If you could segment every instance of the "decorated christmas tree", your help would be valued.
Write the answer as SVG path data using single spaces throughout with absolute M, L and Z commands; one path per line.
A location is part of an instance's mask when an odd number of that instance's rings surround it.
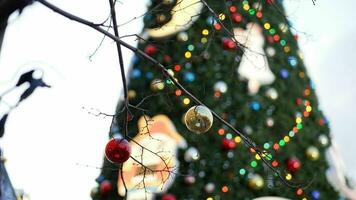
M 167 67 L 171 76 L 204 103 L 207 107 L 197 104 L 156 66 L 138 54 L 133 58 L 128 89 L 129 104 L 120 103 L 113 121 L 110 134 L 111 139 L 106 148 L 106 156 L 101 174 L 97 179 L 98 185 L 92 192 L 92 198 L 96 200 L 132 199 L 162 199 L 166 200 L 179 199 L 252 199 L 268 196 L 276 196 L 291 199 L 339 199 L 339 195 L 327 180 L 326 174 L 328 167 L 325 152 L 331 143 L 328 124 L 319 107 L 314 88 L 303 63 L 303 57 L 298 47 L 298 38 L 285 16 L 285 12 L 281 1 L 268 0 L 264 1 L 252 0 L 237 1 L 195 0 L 153 0 L 144 19 L 144 28 L 138 48 Z M 251 139 L 247 140 L 213 117 L 209 109 Z M 257 154 L 255 149 L 250 147 L 247 141 L 252 141 L 264 154 Z M 266 159 L 272 168 L 279 171 L 282 177 L 278 176 L 262 159 Z M 128 115 L 123 112 L 125 107 L 129 110 Z

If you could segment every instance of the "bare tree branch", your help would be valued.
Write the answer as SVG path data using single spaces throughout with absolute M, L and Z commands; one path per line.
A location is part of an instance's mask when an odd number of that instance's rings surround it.
M 125 47 L 138 54 L 153 64 L 161 70 L 163 74 L 173 82 L 175 86 L 192 99 L 196 104 L 206 106 L 206 105 L 190 92 L 173 77 L 166 68 L 166 67 L 153 58 L 148 55 L 139 49 L 136 48 L 123 41 L 118 37 L 105 30 L 91 22 L 79 17 L 67 12 L 48 2 L 44 0 L 37 0 L 41 3 L 55 12 L 63 16 L 80 23 L 90 27 L 98 31 L 112 39 L 119 45 L 123 45 Z M 284 175 L 277 169 L 271 166 L 270 162 L 266 158 L 266 153 L 259 148 L 252 142 L 248 136 L 242 133 L 235 128 L 216 113 L 210 109 L 210 110 L 215 118 L 230 129 L 236 134 L 240 136 L 241 138 L 249 148 L 251 148 L 260 156 L 262 161 L 275 173 L 286 186 L 293 188 L 299 188 L 304 187 L 300 184 L 295 184 L 291 183 L 285 179 Z M 203 0 L 200 0 L 206 5 L 209 9 L 209 5 Z M 127 137 L 133 140 L 128 135 Z M 137 142 L 135 143 L 142 146 Z M 227 33 L 229 31 L 226 29 Z

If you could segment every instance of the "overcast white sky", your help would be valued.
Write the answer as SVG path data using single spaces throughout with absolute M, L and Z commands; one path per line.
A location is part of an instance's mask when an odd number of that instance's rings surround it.
M 34 67 L 44 68 L 46 81 L 54 88 L 39 90 L 11 114 L 7 125 L 5 138 L 0 142 L 8 159 L 7 166 L 9 173 L 16 188 L 23 188 L 36 200 L 90 199 L 89 194 L 90 190 L 95 184 L 94 180 L 99 172 L 96 168 L 81 166 L 85 165 L 100 166 L 107 137 L 110 120 L 89 115 L 81 107 L 93 107 L 105 112 L 112 113 L 116 105 L 120 89 L 120 78 L 116 53 L 113 43 L 107 40 L 91 62 L 87 59 L 101 39 L 101 35 L 85 27 L 70 21 L 37 4 L 27 9 L 20 17 L 11 20 L 3 46 L 0 59 L 0 92 L 15 82 L 7 82 L 18 70 L 22 72 Z M 356 139 L 353 124 L 356 120 L 355 112 L 356 92 L 352 82 L 356 77 L 353 60 L 356 56 L 355 42 L 356 28 L 354 24 L 356 1 L 346 0 L 336 3 L 330 0 L 318 1 L 315 7 L 309 0 L 288 0 L 289 15 L 298 30 L 312 34 L 312 40 L 301 40 L 301 44 L 309 71 L 316 84 L 322 107 L 331 122 L 332 128 L 350 173 L 356 179 L 356 160 L 354 154 L 356 147 L 353 143 Z M 55 4 L 71 12 L 92 20 L 101 21 L 107 17 L 108 6 L 105 1 L 63 0 L 50 0 Z M 124 0 L 118 7 L 121 21 L 125 21 L 145 12 L 145 0 Z M 121 29 L 121 34 L 138 33 L 142 27 L 141 21 L 137 20 Z M 125 50 L 125 61 L 128 65 L 131 55 Z

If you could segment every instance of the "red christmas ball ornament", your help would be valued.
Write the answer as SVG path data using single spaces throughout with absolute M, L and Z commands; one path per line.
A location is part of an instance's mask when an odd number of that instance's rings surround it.
M 116 164 L 120 164 L 126 161 L 130 157 L 131 153 L 131 147 L 129 143 L 126 139 L 120 138 L 112 138 L 107 144 L 105 150 L 105 155 L 107 159 L 111 162 Z
M 225 38 L 224 40 L 223 38 L 223 47 L 224 49 L 228 49 L 229 50 L 234 49 L 236 48 L 236 44 L 233 40 L 229 38 Z
M 164 62 L 167 63 L 171 63 L 172 59 L 171 56 L 167 55 L 164 55 Z
M 152 56 L 156 54 L 157 52 L 157 47 L 153 45 L 150 44 L 146 46 L 144 50 L 144 52 L 150 56 Z
M 105 194 L 109 192 L 112 188 L 112 184 L 109 182 L 111 181 L 105 180 L 100 184 L 100 193 Z
M 162 200 L 176 200 L 176 197 L 172 194 L 166 194 L 162 196 Z
M 242 15 L 238 13 L 236 13 L 232 14 L 232 17 L 231 17 L 234 22 L 237 23 L 241 22 L 242 20 Z
M 222 149 L 225 150 L 232 150 L 236 148 L 236 144 L 234 140 L 232 139 L 228 139 L 224 138 L 223 140 L 222 138 Z
M 291 172 L 297 172 L 301 167 L 301 162 L 296 158 L 294 157 L 287 160 L 287 169 Z

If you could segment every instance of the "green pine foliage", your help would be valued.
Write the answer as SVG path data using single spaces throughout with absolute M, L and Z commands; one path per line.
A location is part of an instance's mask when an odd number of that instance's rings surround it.
M 293 176 L 291 182 L 309 184 L 301 196 L 296 194 L 296 189 L 290 188 L 283 184 L 261 160 L 256 159 L 255 154 L 226 127 L 215 120 L 213 126 L 207 133 L 198 135 L 189 131 L 182 121 L 183 114 L 194 104 L 192 100 L 187 106 L 183 101 L 187 96 L 183 94 L 179 96 L 175 94 L 176 88 L 159 69 L 138 55 L 134 57 L 130 74 L 129 89 L 132 95 L 130 99 L 130 104 L 135 105 L 147 96 L 155 94 L 143 102 L 139 107 L 147 110 L 143 113 L 149 116 L 165 114 L 173 121 L 179 133 L 186 139 L 189 147 L 196 147 L 200 154 L 200 160 L 193 162 L 184 161 L 184 149 L 179 151 L 178 157 L 180 164 L 178 173 L 193 175 L 196 180 L 194 184 L 187 184 L 183 176 L 177 176 L 174 183 L 168 192 L 175 195 L 177 199 L 206 199 L 211 196 L 214 200 L 244 200 L 265 196 L 278 196 L 293 199 L 322 199 L 335 200 L 339 198 L 338 194 L 327 181 L 326 174 L 328 167 L 325 156 L 325 151 L 328 145 L 322 144 L 318 138 L 325 136 L 329 139 L 329 128 L 326 120 L 318 107 L 318 103 L 312 82 L 308 76 L 298 46 L 296 37 L 290 24 L 284 16 L 284 10 L 280 1 L 259 1 L 255 0 L 245 1 L 233 1 L 205 0 L 217 14 L 225 14 L 225 19 L 221 21 L 228 30 L 239 27 L 245 29 L 248 23 L 255 22 L 262 28 L 265 40 L 264 49 L 274 50 L 276 55 L 267 55 L 269 65 L 276 78 L 272 84 L 261 87 L 256 95 L 248 95 L 247 81 L 240 78 L 237 72 L 243 49 L 224 49 L 222 41 L 230 36 L 223 29 L 217 30 L 215 24 L 219 24 L 212 13 L 205 8 L 195 23 L 187 30 L 188 40 L 183 42 L 177 35 L 163 39 L 150 39 L 140 42 L 138 48 L 144 50 L 150 44 L 158 49 L 152 56 L 174 72 L 174 77 L 209 107 L 242 132 L 246 134 L 261 148 L 271 153 L 271 161 L 278 162 L 278 168 L 285 176 L 289 173 Z M 175 3 L 165 5 L 159 0 L 153 0 L 149 8 L 154 10 L 144 17 L 145 28 L 158 27 L 171 19 L 170 10 Z M 98 182 L 109 180 L 113 186 L 111 191 L 106 194 L 95 193 L 93 199 L 107 200 L 122 199 L 117 192 L 118 167 L 105 160 Z M 137 120 L 143 114 L 142 110 L 131 109 L 133 118 L 129 122 L 129 135 L 134 136 L 137 132 Z M 264 180 L 264 186 L 259 189 L 249 188 L 249 174 L 259 174 Z M 289 172 L 286 162 L 293 157 L 300 159 L 301 167 L 297 172 Z M 237 140 L 237 147 L 232 151 L 222 150 L 222 138 Z M 321 154 L 317 160 L 309 159 L 305 151 L 312 146 L 316 147 Z M 151 90 L 151 82 L 156 79 L 162 80 L 165 86 L 163 90 L 155 91 Z M 219 81 L 225 82 L 228 87 L 226 94 L 214 91 L 214 85 Z M 237 8 L 236 12 L 242 16 L 240 23 L 232 20 L 231 5 Z M 119 114 L 117 120 L 118 130 L 112 131 L 111 136 L 117 132 L 122 133 L 123 114 Z M 274 99 L 265 94 L 272 88 L 278 92 L 278 98 Z M 212 193 L 207 193 L 204 188 L 207 183 L 212 183 L 216 186 Z M 261 13 L 253 6 L 261 2 Z M 209 31 L 208 35 L 201 34 L 205 28 Z M 166 18 L 158 22 L 157 20 L 162 14 Z M 192 55 L 189 59 L 185 57 L 187 51 Z M 228 187 L 228 192 L 221 191 L 224 186 Z M 303 121 L 296 123 L 297 117 Z M 202 42 L 202 38 L 206 38 L 206 43 Z M 315 193 L 320 193 L 319 198 Z

